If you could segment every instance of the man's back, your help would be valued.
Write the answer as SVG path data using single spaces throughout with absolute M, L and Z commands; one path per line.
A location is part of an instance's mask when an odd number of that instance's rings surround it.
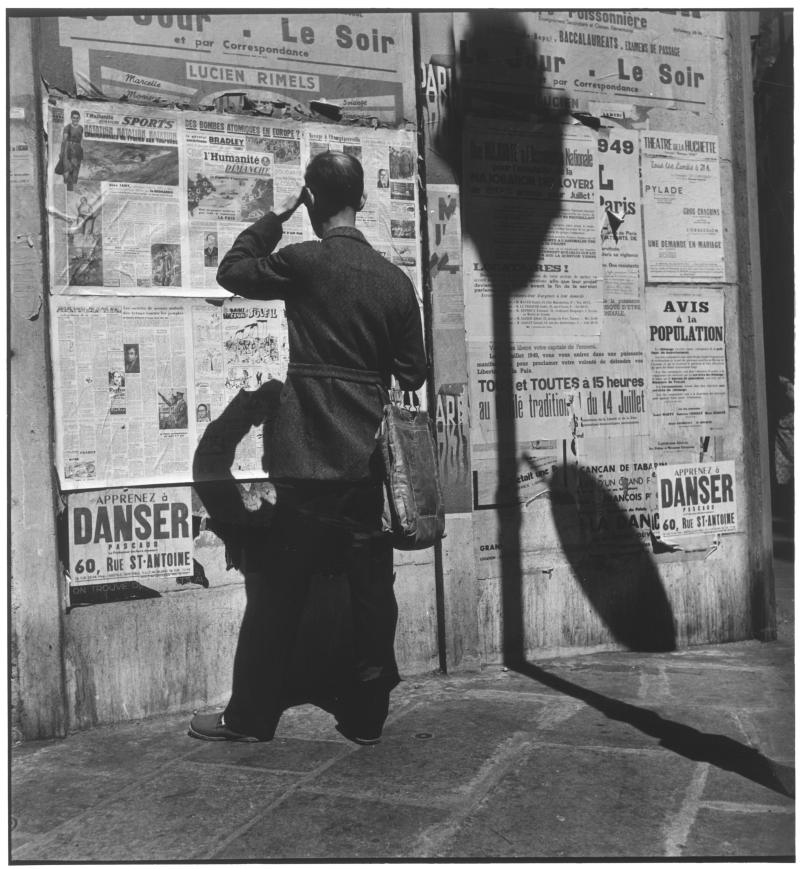
M 370 460 L 382 408 L 388 397 L 386 389 L 393 374 L 404 388 L 416 389 L 425 381 L 426 367 L 418 302 L 409 278 L 372 248 L 359 230 L 350 225 L 327 229 L 321 241 L 289 245 L 270 255 L 282 235 L 282 224 L 272 213 L 241 234 L 220 265 L 216 279 L 224 288 L 250 298 L 285 300 L 289 332 L 290 366 L 274 433 L 271 474 L 300 479 L 358 480 L 371 477 Z

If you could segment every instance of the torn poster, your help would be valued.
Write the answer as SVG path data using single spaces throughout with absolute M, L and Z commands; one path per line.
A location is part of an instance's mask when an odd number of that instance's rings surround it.
M 287 107 L 307 111 L 311 101 L 331 101 L 340 112 L 343 120 L 367 118 L 393 125 L 415 117 L 411 14 L 370 12 L 314 13 L 290 10 L 275 14 L 150 14 L 71 16 L 47 19 L 43 23 L 44 56 L 43 74 L 47 81 L 68 92 L 73 76 L 80 96 L 218 109 L 262 110 L 271 114 Z M 71 56 L 71 68 L 64 69 L 65 48 Z
M 507 11 L 503 15 L 484 10 L 454 12 L 454 43 L 460 47 L 458 81 L 464 108 L 467 112 L 509 117 L 550 112 L 555 118 L 586 109 L 597 100 L 630 101 L 642 106 L 702 111 L 713 95 L 712 38 L 723 30 L 720 10 L 663 11 L 630 9 L 614 10 L 594 9 Z

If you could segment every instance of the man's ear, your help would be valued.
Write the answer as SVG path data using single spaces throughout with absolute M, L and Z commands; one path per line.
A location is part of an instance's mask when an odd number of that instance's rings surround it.
M 315 202 L 315 198 L 313 193 L 308 186 L 304 186 L 302 193 L 301 201 L 306 204 L 307 209 L 313 208 Z
M 357 206 L 356 211 L 360 211 L 364 209 L 367 199 L 367 194 L 368 193 L 364 192 L 361 197 L 358 207 Z

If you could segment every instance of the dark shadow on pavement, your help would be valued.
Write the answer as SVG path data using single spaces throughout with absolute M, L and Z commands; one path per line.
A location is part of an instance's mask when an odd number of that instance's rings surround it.
M 724 735 L 704 733 L 690 726 L 666 719 L 655 712 L 601 694 L 568 681 L 534 664 L 526 663 L 515 670 L 541 684 L 581 701 L 596 709 L 610 719 L 625 723 L 658 740 L 661 746 L 692 761 L 711 764 L 721 769 L 735 773 L 782 795 L 795 797 L 794 767 L 773 761 L 756 750 Z

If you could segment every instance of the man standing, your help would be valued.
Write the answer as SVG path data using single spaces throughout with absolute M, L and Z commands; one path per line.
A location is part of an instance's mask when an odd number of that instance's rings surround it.
M 242 232 L 220 264 L 216 279 L 225 289 L 251 299 L 284 299 L 288 323 L 290 360 L 274 430 L 270 473 L 278 494 L 272 529 L 258 556 L 244 563 L 247 603 L 235 656 L 232 696 L 224 713 L 194 715 L 189 735 L 212 740 L 265 740 L 273 737 L 287 694 L 286 675 L 312 574 L 346 574 L 351 598 L 355 671 L 331 692 L 340 732 L 362 745 L 378 742 L 389 707 L 389 694 L 399 681 L 394 652 L 397 607 L 393 587 L 393 550 L 380 529 L 382 502 L 381 474 L 375 463 L 375 436 L 393 375 L 404 390 L 419 389 L 427 374 L 419 308 L 412 284 L 404 273 L 374 250 L 354 223 L 365 202 L 363 169 L 356 158 L 340 152 L 323 152 L 307 165 L 304 190 Z M 319 241 L 289 245 L 273 253 L 282 236 L 282 224 L 304 203 Z

